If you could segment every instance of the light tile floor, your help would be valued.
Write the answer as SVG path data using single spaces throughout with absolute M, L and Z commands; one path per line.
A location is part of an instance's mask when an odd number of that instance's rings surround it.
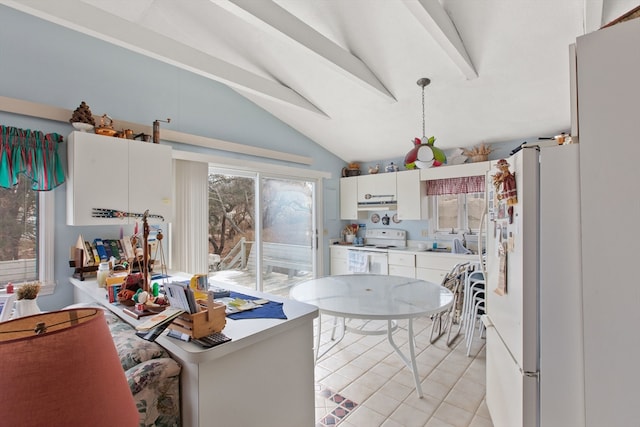
M 458 336 L 449 349 L 446 345 L 444 335 L 433 344 L 429 343 L 431 319 L 415 319 L 414 326 L 418 369 L 424 395 L 422 399 L 417 397 L 413 376 L 389 344 L 385 335 L 363 335 L 347 332 L 344 339 L 319 360 L 315 369 L 316 391 L 316 426 L 365 427 L 381 426 L 386 427 L 493 427 L 485 402 L 485 349 L 484 340 L 476 336 L 473 341 L 471 355 L 467 357 L 463 335 Z M 322 316 L 322 342 L 329 342 L 333 317 Z M 398 329 L 394 337 L 400 348 L 408 354 L 407 335 L 406 330 Z M 407 324 L 399 321 L 400 329 Z M 379 327 L 383 329 L 385 324 L 380 323 Z
M 424 397 L 420 400 L 416 394 L 413 376 L 390 346 L 385 335 L 360 335 L 348 332 L 342 341 L 318 361 L 315 370 L 316 392 L 316 426 L 363 427 L 424 427 L 493 427 L 485 402 L 485 339 L 474 338 L 470 357 L 466 357 L 466 346 L 462 335 L 456 338 L 449 349 L 446 345 L 444 336 L 433 344 L 429 343 L 431 320 L 426 317 L 414 321 L 417 361 Z M 287 297 L 290 286 L 299 281 L 306 280 L 306 276 L 290 278 L 285 275 L 273 273 L 266 277 L 263 284 L 265 291 Z M 233 283 L 253 288 L 256 280 L 250 273 L 230 270 L 212 273 L 213 284 L 224 287 L 225 283 Z M 322 342 L 330 342 L 332 316 L 322 316 Z M 394 337 L 401 349 L 408 355 L 406 330 L 396 330 Z M 399 321 L 399 327 L 406 327 L 406 322 Z M 387 325 L 382 323 L 378 325 L 382 331 Z

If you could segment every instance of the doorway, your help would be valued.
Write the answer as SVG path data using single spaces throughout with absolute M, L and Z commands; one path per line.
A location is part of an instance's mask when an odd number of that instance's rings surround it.
M 316 183 L 311 180 L 290 177 L 272 176 L 257 173 L 209 168 L 209 268 L 213 283 L 222 286 L 227 282 L 274 294 L 288 296 L 289 288 L 300 281 L 315 277 L 317 253 L 316 218 Z

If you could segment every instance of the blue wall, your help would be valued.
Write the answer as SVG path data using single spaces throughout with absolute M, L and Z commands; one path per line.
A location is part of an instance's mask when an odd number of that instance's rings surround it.
M 162 123 L 162 128 L 312 157 L 314 161 L 309 169 L 332 172 L 332 178 L 325 181 L 325 231 L 327 236 L 337 236 L 343 224 L 337 216 L 339 177 L 343 162 L 312 141 L 224 85 L 25 14 L 0 5 L 0 95 L 73 110 L 84 100 L 96 115 L 108 114 L 114 118 L 149 125 L 156 119 L 172 118 L 170 124 Z M 68 266 L 69 251 L 80 233 L 87 238 L 119 235 L 119 227 L 66 227 L 66 184 L 55 190 L 56 207 L 55 216 L 55 275 L 58 285 L 54 295 L 41 297 L 38 302 L 43 310 L 57 309 L 72 302 L 72 287 L 67 281 L 73 270 Z M 0 112 L 0 124 L 68 135 L 74 129 L 68 124 Z M 301 165 L 237 155 L 191 146 L 181 146 L 185 150 L 305 168 Z M 59 149 L 66 165 L 66 143 Z M 328 272 L 328 249 L 325 245 L 325 271 Z

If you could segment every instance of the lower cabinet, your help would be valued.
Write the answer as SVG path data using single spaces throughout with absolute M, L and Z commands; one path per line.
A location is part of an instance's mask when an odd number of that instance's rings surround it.
M 410 250 L 404 251 L 394 251 L 392 250 L 388 252 L 388 274 L 398 276 L 418 279 L 440 284 L 443 280 L 448 272 L 457 264 L 463 262 L 473 262 L 477 261 L 477 256 L 473 255 L 459 255 L 446 253 L 415 252 Z M 333 245 L 330 248 L 330 267 L 331 275 L 339 275 L 350 274 L 348 266 L 348 254 L 349 246 Z
M 349 274 L 348 263 L 348 248 L 337 245 L 330 246 L 330 267 L 331 275 L 340 275 Z
M 451 271 L 456 264 L 463 262 L 473 262 L 477 260 L 477 256 L 473 255 L 459 255 L 444 253 L 418 253 L 416 256 L 416 278 L 418 279 L 436 283 L 442 283 L 447 273 Z
M 435 283 L 440 284 L 443 282 L 444 278 L 449 270 L 445 270 L 426 268 L 415 268 L 416 279 L 417 279 Z
M 415 254 L 403 252 L 404 253 L 389 252 L 388 257 L 389 271 L 389 275 L 399 276 L 404 277 L 412 278 L 416 278 L 415 265 Z

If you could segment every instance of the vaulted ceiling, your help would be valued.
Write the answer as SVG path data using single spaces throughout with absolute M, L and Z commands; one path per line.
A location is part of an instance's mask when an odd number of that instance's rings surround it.
M 226 85 L 346 161 L 368 161 L 401 157 L 411 148 L 411 139 L 422 135 L 421 87 L 415 82 L 424 76 L 432 82 L 425 88 L 426 134 L 436 136 L 436 146 L 447 149 L 540 136 L 551 136 L 570 128 L 569 46 L 578 36 L 592 32 L 638 5 L 632 0 L 229 0 L 0 0 L 3 4 L 188 70 Z

